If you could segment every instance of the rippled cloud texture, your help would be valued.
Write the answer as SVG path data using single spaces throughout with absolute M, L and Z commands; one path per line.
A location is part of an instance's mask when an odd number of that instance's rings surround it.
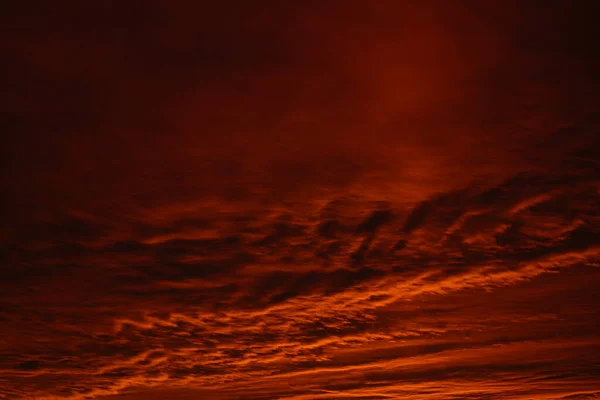
M 0 399 L 217 399 L 371 399 L 600 399 L 599 293 L 600 277 L 600 128 L 598 56 L 593 38 L 600 37 L 592 1 L 328 1 L 312 2 L 102 1 L 12 2 L 3 13 L 2 49 L 6 59 L 2 163 L 2 208 L 0 290 Z

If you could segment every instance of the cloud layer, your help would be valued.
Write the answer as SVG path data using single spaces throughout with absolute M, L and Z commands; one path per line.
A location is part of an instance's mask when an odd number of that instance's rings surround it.
M 173 7 L 150 1 L 145 9 L 73 3 L 33 10 L 12 5 L 10 31 L 2 44 L 12 57 L 7 149 L 3 171 L 2 267 L 0 271 L 0 397 L 10 399 L 399 399 L 600 399 L 597 289 L 600 282 L 600 163 L 599 120 L 587 38 L 593 29 L 586 10 L 550 1 L 541 16 L 538 8 L 509 2 L 499 8 L 488 4 L 425 2 L 419 5 L 335 1 L 319 4 L 222 7 L 185 2 Z M 550 28 L 562 25 L 565 37 Z

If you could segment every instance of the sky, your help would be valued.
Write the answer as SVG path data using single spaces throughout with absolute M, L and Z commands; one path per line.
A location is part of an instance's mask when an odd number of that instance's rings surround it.
M 4 3 L 1 15 L 3 64 L 0 229 L 0 399 L 77 400 L 275 400 L 431 400 L 435 399 L 562 400 L 600 399 L 600 65 L 598 7 L 593 1 L 356 0 L 248 1 L 57 1 Z

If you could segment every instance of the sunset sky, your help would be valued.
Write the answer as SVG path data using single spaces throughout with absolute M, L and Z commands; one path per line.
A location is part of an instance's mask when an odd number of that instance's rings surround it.
M 77 400 L 390 400 L 571 400 L 600 398 L 600 2 L 580 0 L 296 0 L 7 1 L 0 12 L 3 63 L 0 228 L 0 399 Z

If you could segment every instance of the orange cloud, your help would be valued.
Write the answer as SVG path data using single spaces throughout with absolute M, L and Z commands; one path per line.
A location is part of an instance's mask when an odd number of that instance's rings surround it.
M 10 5 L 8 32 L 1 42 L 8 56 L 8 121 L 2 172 L 3 204 L 0 286 L 0 397 L 31 399 L 387 399 L 589 399 L 598 397 L 598 299 L 600 246 L 597 79 L 588 41 L 597 26 L 586 6 L 548 2 L 543 8 L 511 1 L 498 4 L 424 2 L 412 5 L 389 1 L 309 4 L 211 5 L 190 2 L 168 5 L 152 1 L 143 7 L 72 2 L 37 8 Z

